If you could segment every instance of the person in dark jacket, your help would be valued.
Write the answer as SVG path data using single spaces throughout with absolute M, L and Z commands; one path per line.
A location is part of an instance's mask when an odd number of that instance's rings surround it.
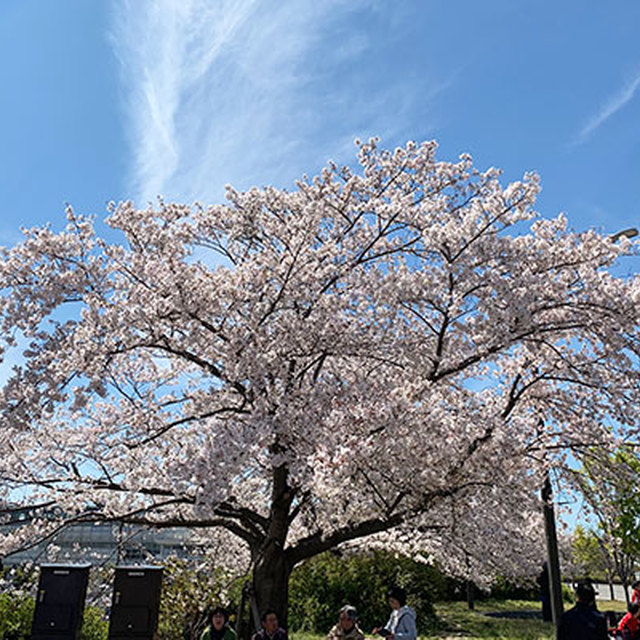
M 595 591 L 592 585 L 586 581 L 577 584 L 575 592 L 577 601 L 574 607 L 562 615 L 558 632 L 558 640 L 608 640 L 608 631 L 605 617 L 597 610 L 595 602 Z
M 544 562 L 542 570 L 538 578 L 538 582 L 540 589 L 540 596 L 542 607 L 542 615 L 543 621 L 550 622 L 552 621 L 551 599 L 548 566 L 547 562 Z
M 261 621 L 262 629 L 252 636 L 252 640 L 288 640 L 287 632 L 282 628 L 279 625 L 278 617 L 276 612 L 272 610 L 266 610 L 261 617 Z

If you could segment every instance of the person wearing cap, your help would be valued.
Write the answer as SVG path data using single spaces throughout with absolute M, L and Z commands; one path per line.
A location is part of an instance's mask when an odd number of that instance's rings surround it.
M 605 617 L 597 610 L 595 602 L 595 591 L 590 582 L 582 582 L 577 584 L 575 591 L 577 601 L 575 606 L 563 614 L 560 621 L 558 632 L 558 640 L 608 640 L 608 631 Z
M 365 640 L 365 636 L 357 625 L 357 610 L 352 605 L 346 605 L 340 608 L 338 622 L 328 633 L 326 640 Z
M 396 586 L 391 588 L 388 593 L 388 601 L 392 611 L 389 619 L 387 623 L 384 627 L 377 627 L 373 629 L 372 633 L 382 636 L 388 640 L 416 640 L 417 636 L 416 619 L 415 611 L 410 607 L 406 605 L 406 592 L 401 588 Z

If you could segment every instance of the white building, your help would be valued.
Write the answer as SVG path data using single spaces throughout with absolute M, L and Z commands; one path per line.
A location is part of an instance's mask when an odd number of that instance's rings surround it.
M 194 542 L 192 533 L 186 528 L 161 529 L 157 530 L 119 523 L 83 523 L 69 526 L 53 538 L 30 549 L 5 556 L 2 560 L 3 566 L 13 566 L 28 562 L 42 563 L 59 562 L 90 562 L 94 564 L 112 563 L 117 564 L 124 562 L 130 563 L 147 562 L 152 560 L 161 561 L 171 555 L 186 559 L 197 557 L 202 554 L 202 547 Z M 27 509 L 12 513 L 10 521 L 0 527 L 0 531 L 22 526 L 33 516 Z

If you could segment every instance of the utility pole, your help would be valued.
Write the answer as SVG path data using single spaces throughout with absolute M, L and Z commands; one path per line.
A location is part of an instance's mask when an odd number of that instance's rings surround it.
M 541 492 L 541 496 L 543 503 L 543 510 L 545 526 L 545 533 L 547 545 L 548 569 L 552 618 L 555 629 L 555 636 L 558 637 L 558 632 L 560 620 L 563 611 L 562 598 L 562 591 L 559 560 L 557 537 L 554 511 L 552 495 L 552 488 L 550 476 L 548 470 L 545 473 L 544 483 Z
M 472 578 L 470 558 L 468 553 L 465 550 L 465 556 L 467 569 L 466 592 L 468 609 L 472 611 L 475 609 L 475 586 Z
M 552 485 L 549 470 L 545 469 L 543 486 L 541 490 L 545 528 L 545 534 L 547 546 L 548 569 L 551 613 L 555 631 L 555 638 L 558 639 L 559 624 L 563 612 L 562 589 L 556 528 L 553 501 Z M 623 237 L 631 239 L 640 235 L 637 228 L 627 228 L 609 236 L 610 240 L 615 243 Z

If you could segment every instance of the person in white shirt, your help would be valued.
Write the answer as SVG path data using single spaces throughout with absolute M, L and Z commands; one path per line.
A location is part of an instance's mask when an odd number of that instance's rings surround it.
M 393 609 L 389 619 L 384 627 L 377 627 L 371 632 L 380 635 L 390 640 L 416 640 L 417 636 L 416 621 L 416 615 L 414 609 L 406 605 L 406 594 L 403 588 L 397 587 L 393 587 L 388 591 L 389 606 Z

